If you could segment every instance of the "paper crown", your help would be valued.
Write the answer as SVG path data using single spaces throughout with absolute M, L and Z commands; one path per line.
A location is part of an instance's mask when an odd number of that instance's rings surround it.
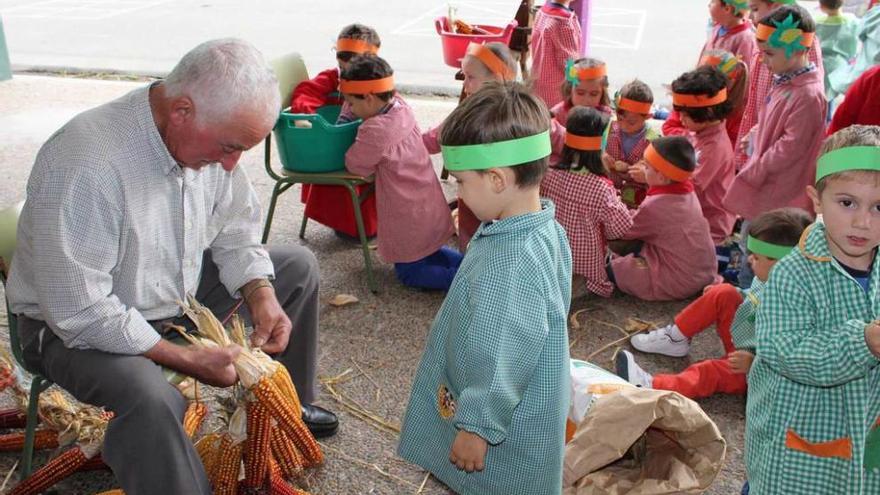
M 701 58 L 699 65 L 708 65 L 716 68 L 729 78 L 733 79 L 734 75 L 739 59 L 729 52 L 726 52 L 722 55 L 707 55 Z
M 549 130 L 534 135 L 498 142 L 467 145 L 450 146 L 440 145 L 445 167 L 451 171 L 485 170 L 490 168 L 515 166 L 535 161 L 550 155 L 552 151 Z
M 713 106 L 725 102 L 728 96 L 726 87 L 717 92 L 713 97 L 706 94 L 692 94 L 672 93 L 673 106 L 678 106 L 692 108 L 700 108 Z
M 880 171 L 880 147 L 876 146 L 853 146 L 836 149 L 820 156 L 817 162 L 816 181 L 817 183 L 826 176 L 845 171 L 852 170 L 869 170 Z
M 663 175 L 671 180 L 678 182 L 683 182 L 687 180 L 691 177 L 692 173 L 676 166 L 665 158 L 654 148 L 653 144 L 649 144 L 644 153 L 645 160 L 655 169 Z
M 361 95 L 382 93 L 394 90 L 394 80 L 392 75 L 384 78 L 371 80 L 349 80 L 341 79 L 339 83 L 339 91 L 344 94 L 352 94 Z
M 364 40 L 348 38 L 338 38 L 336 44 L 336 52 L 351 52 L 359 54 L 368 53 L 378 53 L 379 48 L 375 45 Z
M 490 49 L 484 45 L 470 42 L 467 48 L 466 54 L 475 57 L 487 67 L 492 73 L 502 77 L 503 80 L 510 81 L 514 79 L 515 75 L 508 65 Z
M 769 258 L 778 260 L 784 257 L 792 250 L 794 246 L 781 245 L 762 241 L 749 235 L 747 238 L 747 248 L 750 252 L 764 256 Z
M 724 3 L 732 6 L 737 11 L 748 11 L 749 9 L 747 0 L 723 0 Z
M 811 47 L 814 39 L 814 33 L 808 33 L 800 29 L 800 21 L 795 21 L 790 13 L 784 21 L 772 21 L 775 26 L 771 26 L 764 24 L 758 24 L 756 32 L 756 37 L 759 42 L 765 42 L 773 48 L 784 49 L 786 58 L 790 58 L 795 51 L 806 51 Z
M 622 97 L 618 97 L 616 103 L 616 108 L 620 110 L 625 110 L 644 115 L 652 113 L 651 112 L 652 103 L 645 102 L 641 102 Z
M 592 67 L 577 67 L 575 60 L 569 59 L 566 64 L 565 70 L 566 80 L 576 87 L 580 81 L 595 80 L 607 76 L 607 69 L 605 63 Z

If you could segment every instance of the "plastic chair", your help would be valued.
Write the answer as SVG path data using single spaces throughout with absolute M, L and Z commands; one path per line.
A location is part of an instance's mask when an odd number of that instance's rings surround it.
M 378 291 L 372 268 L 372 262 L 360 207 L 363 202 L 373 191 L 372 186 L 359 194 L 355 188 L 364 185 L 372 185 L 374 179 L 348 173 L 344 167 L 345 140 L 349 139 L 348 146 L 353 141 L 359 122 L 335 126 L 327 121 L 335 122 L 338 108 L 319 108 L 319 114 L 311 115 L 282 113 L 273 131 L 266 139 L 264 161 L 267 174 L 275 181 L 263 233 L 262 244 L 267 242 L 278 198 L 295 184 L 332 185 L 345 187 L 350 194 L 370 290 L 374 293 Z M 308 78 L 307 70 L 299 53 L 291 53 L 271 62 L 279 82 L 282 100 L 289 98 L 295 85 Z M 282 170 L 276 173 L 271 162 L 271 144 L 273 133 L 278 142 L 279 154 L 282 164 Z M 303 214 L 299 237 L 304 240 L 308 217 Z M 297 128 L 293 123 L 298 120 L 307 121 L 312 124 L 312 128 Z
M 25 433 L 25 440 L 20 463 L 22 479 L 27 477 L 31 473 L 33 457 L 35 433 L 38 420 L 37 416 L 39 395 L 53 383 L 37 373 L 33 373 L 30 388 Z M 24 202 L 0 211 L 0 256 L 0 277 L 5 289 L 8 272 L 12 259 L 12 255 L 15 247 L 17 222 Z M 10 346 L 15 359 L 21 367 L 25 368 L 17 326 L 17 317 L 11 312 L 7 296 L 5 300 L 10 339 Z

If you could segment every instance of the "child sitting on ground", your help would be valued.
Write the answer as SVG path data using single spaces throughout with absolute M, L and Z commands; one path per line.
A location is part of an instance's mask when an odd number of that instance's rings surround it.
M 457 493 L 556 495 L 562 492 L 562 467 L 570 372 L 567 329 L 571 276 L 571 255 L 563 228 L 554 219 L 554 204 L 539 197 L 539 186 L 546 169 L 550 150 L 548 109 L 521 84 L 492 82 L 464 101 L 449 117 L 441 135 L 445 165 L 459 182 L 461 199 L 469 203 L 478 217 L 483 221 L 432 326 L 431 333 L 415 377 L 400 436 L 399 455 L 424 468 Z
M 722 206 L 723 198 L 735 176 L 733 150 L 723 122 L 733 107 L 727 95 L 727 79 L 721 72 L 710 66 L 703 66 L 682 75 L 672 83 L 672 97 L 674 109 L 679 112 L 682 123 L 690 132 L 688 137 L 696 149 L 697 163 L 692 179 L 704 216 L 708 222 L 712 238 L 717 248 L 723 246 L 732 232 L 736 217 Z
M 698 66 L 708 66 L 716 68 L 727 77 L 727 94 L 732 108 L 725 120 L 725 128 L 733 150 L 737 144 L 737 137 L 746 103 L 746 96 L 749 79 L 747 65 L 729 52 L 722 50 L 710 50 L 705 52 Z M 686 135 L 690 132 L 681 122 L 679 113 L 673 110 L 662 125 L 662 134 L 666 136 L 679 135 Z
M 512 81 L 516 72 L 516 62 L 507 46 L 499 42 L 492 42 L 482 45 L 471 43 L 468 47 L 465 56 L 462 60 L 462 71 L 464 75 L 463 92 L 463 99 L 476 92 L 485 82 L 495 81 Z M 465 202 L 459 200 L 457 207 L 459 250 L 464 254 L 472 236 L 479 225 L 479 221 Z M 430 154 L 435 154 L 440 152 L 439 136 L 442 130 L 443 122 L 423 134 L 423 141 Z M 561 150 L 564 140 L 565 129 L 559 125 L 554 125 L 550 132 L 554 150 Z
M 708 7 L 713 26 L 710 36 L 701 50 L 700 59 L 709 51 L 719 49 L 728 51 L 741 60 L 748 66 L 756 53 L 757 47 L 751 28 L 751 24 L 746 17 L 749 11 L 749 0 L 710 0 Z
M 531 39 L 532 57 L 531 77 L 534 94 L 543 100 L 548 108 L 552 108 L 563 99 L 559 89 L 564 79 L 567 61 L 579 58 L 581 38 L 581 29 L 577 17 L 569 7 L 571 0 L 547 1 L 537 13 L 534 20 Z
M 838 494 L 859 495 L 880 493 L 880 326 L 877 306 L 880 299 L 880 265 L 876 256 L 880 238 L 880 127 L 853 125 L 829 137 L 823 145 L 815 177 L 817 186 L 809 186 L 809 195 L 822 220 L 813 224 L 804 234 L 797 248 L 774 267 L 757 315 L 757 354 L 750 372 L 746 414 L 746 466 L 753 494 Z
M 378 33 L 370 27 L 360 24 L 351 24 L 343 28 L 338 35 L 336 46 L 336 58 L 338 66 L 320 72 L 316 77 L 299 83 L 294 89 L 291 97 L 290 112 L 300 114 L 314 114 L 321 106 L 334 105 L 346 106 L 338 90 L 340 71 L 345 69 L 353 56 L 377 53 L 381 43 Z M 354 211 L 348 190 L 342 186 L 316 185 L 304 184 L 301 191 L 301 200 L 305 205 L 304 216 L 333 229 L 338 236 L 347 239 L 357 238 L 358 235 Z M 361 204 L 361 213 L 366 237 L 376 236 L 377 226 L 376 197 L 371 193 Z M 296 121 L 294 125 L 310 127 L 309 121 Z M 359 194 L 369 187 L 365 185 L 356 188 Z M 346 108 L 343 114 L 351 114 Z
M 716 262 L 715 251 L 707 222 L 703 216 L 690 178 L 696 165 L 695 150 L 685 137 L 659 137 L 646 148 L 643 172 L 649 188 L 646 199 L 633 214 L 633 225 L 623 238 L 644 241 L 639 253 L 611 259 L 609 277 L 621 291 L 644 300 L 676 300 L 688 298 L 716 280 Z
M 630 172 L 634 170 L 633 165 L 640 161 L 651 140 L 657 138 L 657 133 L 646 124 L 652 113 L 653 94 L 649 86 L 638 79 L 626 83 L 620 90 L 616 102 L 616 110 L 617 120 L 612 122 L 606 149 L 606 155 L 603 159 L 609 172 L 609 176 L 620 193 L 624 203 L 631 208 L 637 208 L 644 199 L 648 185 L 635 179 Z
M 445 246 L 452 233 L 452 222 L 440 183 L 424 145 L 412 110 L 394 90 L 393 71 L 383 59 L 377 56 L 360 56 L 352 59 L 349 66 L 341 72 L 340 89 L 353 114 L 364 121 L 359 128 L 355 142 L 345 154 L 346 169 L 352 173 L 365 176 L 375 174 L 375 181 L 379 221 L 378 240 L 378 254 L 384 261 L 394 263 L 397 277 L 404 285 L 417 288 L 447 290 L 461 261 L 461 254 Z
M 541 184 L 541 196 L 553 201 L 556 206 L 556 219 L 564 227 L 572 250 L 574 278 L 572 284 L 572 300 L 585 295 L 588 291 L 603 297 L 611 297 L 614 286 L 608 279 L 605 268 L 607 240 L 618 239 L 628 231 L 632 224 L 632 218 L 627 208 L 620 200 L 605 170 L 601 157 L 605 132 L 610 121 L 607 115 L 593 108 L 579 106 L 573 109 L 568 115 L 566 144 L 562 153 L 562 160 L 551 167 Z
M 796 246 L 804 230 L 813 221 L 808 213 L 798 208 L 782 208 L 762 214 L 751 223 L 748 241 L 751 253 L 748 262 L 752 265 L 755 277 L 750 288 L 743 290 L 728 284 L 711 285 L 705 288 L 703 294 L 678 314 L 673 324 L 645 334 L 633 335 L 631 345 L 638 351 L 676 357 L 688 356 L 691 338 L 714 324 L 725 351 L 725 357 L 697 362 L 679 374 L 658 374 L 651 376 L 637 364 L 632 353 L 625 350 L 616 356 L 617 374 L 637 386 L 674 391 L 693 399 L 707 397 L 717 393 L 742 394 L 746 393 L 746 377 L 755 354 L 755 316 L 772 267 Z
M 816 17 L 816 34 L 819 39 L 821 46 L 824 71 L 824 81 L 826 96 L 829 102 L 837 96 L 830 81 L 830 74 L 841 67 L 846 67 L 855 57 L 858 51 L 859 43 L 858 35 L 861 25 L 857 18 L 851 14 L 841 12 L 844 0 L 819 0 L 820 15 Z
M 607 69 L 605 63 L 595 58 L 583 58 L 568 61 L 565 71 L 565 79 L 561 87 L 563 100 L 550 109 L 556 121 L 564 127 L 568 119 L 568 113 L 574 106 L 592 107 L 606 114 L 610 117 L 612 113 L 608 91 Z
M 808 12 L 796 5 L 780 7 L 759 22 L 756 34 L 764 61 L 775 76 L 772 88 L 760 110 L 756 133 L 752 141 L 753 153 L 734 179 L 722 203 L 727 210 L 744 218 L 742 233 L 747 232 L 748 222 L 761 213 L 784 206 L 795 206 L 810 211 L 811 205 L 804 189 L 812 182 L 818 152 L 824 132 L 826 105 L 821 74 L 806 54 L 815 43 L 814 34 L 815 26 Z M 745 264 L 739 272 L 739 287 L 748 287 L 751 282 L 751 272 Z M 739 246 L 747 257 L 748 251 Z

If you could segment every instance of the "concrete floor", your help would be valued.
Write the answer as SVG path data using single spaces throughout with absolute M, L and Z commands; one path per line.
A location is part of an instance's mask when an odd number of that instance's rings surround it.
M 303 243 L 317 254 L 322 269 L 321 352 L 319 375 L 332 378 L 350 370 L 349 380 L 336 384 L 337 390 L 390 423 L 399 424 L 407 402 L 411 382 L 433 318 L 444 296 L 440 294 L 406 290 L 396 282 L 391 265 L 381 264 L 374 255 L 381 292 L 374 296 L 368 291 L 359 247 L 337 239 L 328 229 L 311 222 L 304 242 L 296 237 L 302 212 L 297 189 L 282 197 L 270 238 L 271 243 Z M 143 83 L 101 81 L 16 75 L 12 81 L 0 82 L 0 183 L 0 207 L 23 199 L 27 178 L 36 153 L 43 141 L 74 114 L 118 96 Z M 341 425 L 339 435 L 325 441 L 326 464 L 307 478 L 308 488 L 315 494 L 385 494 L 418 493 L 426 473 L 395 456 L 396 435 L 376 428 L 373 424 L 355 417 L 324 390 L 319 402 L 340 414 Z M 620 335 L 604 322 L 622 326 L 632 316 L 665 325 L 686 303 L 649 303 L 621 296 L 606 300 L 578 300 L 571 311 L 592 308 L 581 317 L 582 329 L 570 331 L 572 357 L 583 359 Z M 718 396 L 699 403 L 716 422 L 728 443 L 727 462 L 708 494 L 737 494 L 744 478 L 742 458 L 745 399 L 740 397 Z M 697 360 L 718 356 L 723 352 L 720 342 L 711 330 L 696 338 L 690 358 L 678 359 L 642 355 L 640 360 L 649 371 L 678 371 Z M 115 487 L 111 473 L 79 474 L 59 487 L 57 493 L 91 493 Z M 243 155 L 240 165 L 246 168 L 260 197 L 268 201 L 272 184 L 262 166 L 262 146 Z M 450 100 L 409 99 L 423 128 L 440 121 L 456 104 Z M 360 304 L 334 309 L 326 301 L 342 292 L 360 297 Z M 11 469 L 15 455 L 0 455 L 0 479 Z M 421 493 L 448 493 L 439 483 L 430 478 Z M 611 349 L 596 356 L 595 363 L 610 368 Z M 454 194 L 454 184 L 443 185 L 450 196 Z

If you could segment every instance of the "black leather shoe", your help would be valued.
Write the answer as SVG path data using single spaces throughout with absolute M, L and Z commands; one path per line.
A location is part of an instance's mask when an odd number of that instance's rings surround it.
M 335 434 L 338 428 L 338 419 L 336 415 L 330 411 L 315 405 L 307 404 L 302 404 L 302 419 L 315 438 L 323 438 L 331 436 Z

